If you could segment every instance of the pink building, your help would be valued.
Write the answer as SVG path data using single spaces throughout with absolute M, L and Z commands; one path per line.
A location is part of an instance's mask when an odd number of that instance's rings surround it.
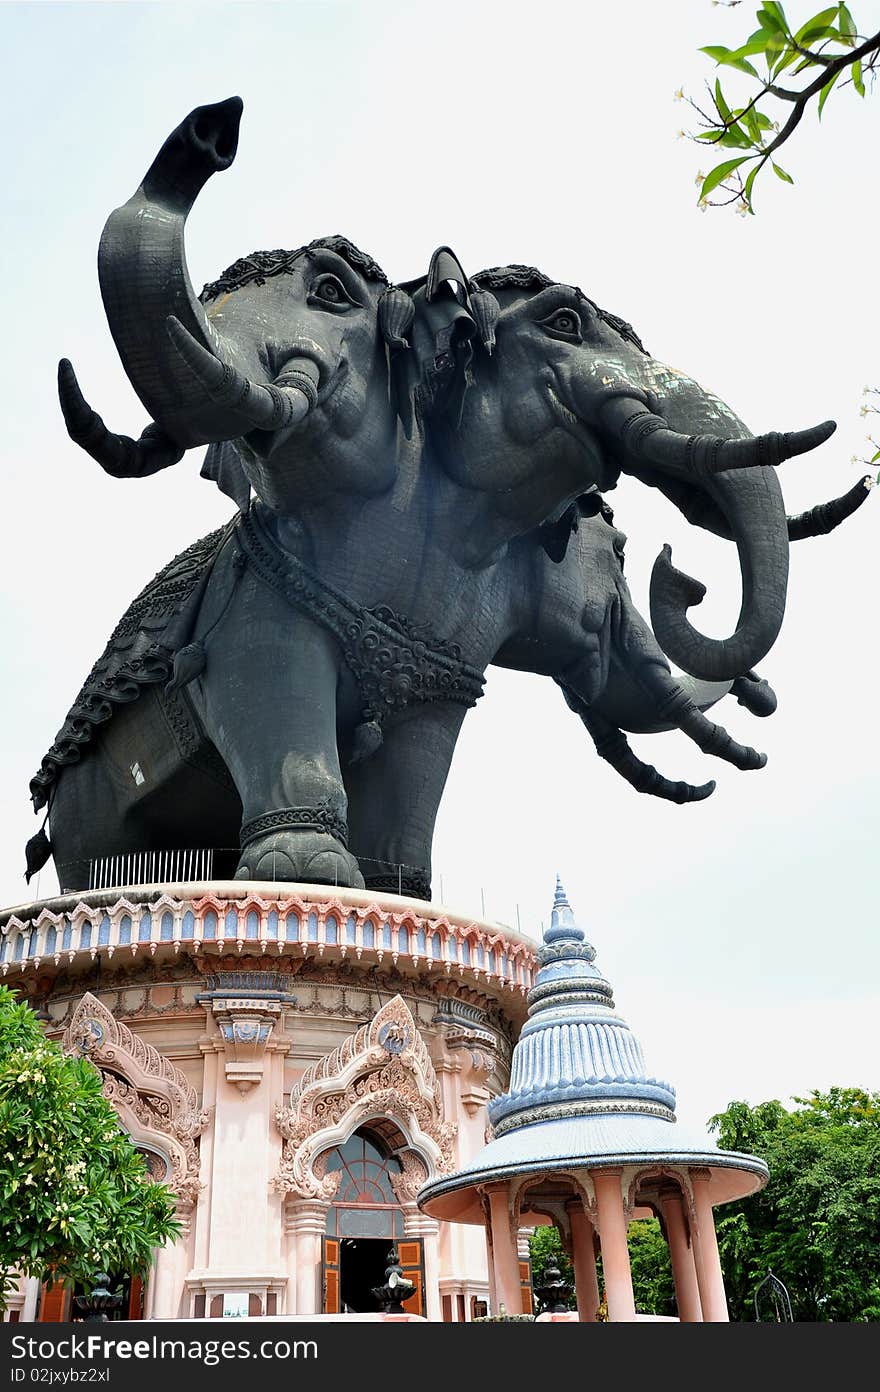
M 580 1319 L 595 1320 L 599 1301 L 595 1255 L 601 1249 L 609 1320 L 635 1318 L 625 1232 L 631 1219 L 658 1214 L 669 1242 L 681 1320 L 727 1319 L 712 1206 L 755 1191 L 768 1177 L 760 1159 L 719 1151 L 707 1135 L 690 1135 L 676 1122 L 674 1090 L 647 1073 L 639 1044 L 620 1015 L 560 887 L 542 948 L 499 924 L 464 918 L 436 905 L 392 895 L 312 886 L 230 881 L 98 890 L 25 905 L 0 915 L 0 975 L 21 991 L 65 1050 L 88 1056 L 103 1075 L 105 1093 L 154 1175 L 176 1193 L 182 1236 L 158 1252 L 148 1281 L 127 1281 L 123 1318 L 362 1315 L 374 1310 L 392 1240 L 415 1291 L 405 1308 L 430 1320 L 467 1321 L 491 1311 L 532 1312 L 527 1236 L 536 1223 L 556 1223 L 574 1260 Z M 26 1280 L 10 1306 L 10 1319 L 69 1319 L 71 1292 Z
M 19 907 L 0 915 L 0 974 L 22 992 L 66 1050 L 85 1053 L 103 1073 L 106 1094 L 155 1175 L 173 1188 L 185 1230 L 178 1242 L 159 1251 L 148 1282 L 129 1284 L 125 1314 L 156 1318 L 233 1315 L 300 1315 L 376 1309 L 369 1290 L 381 1283 L 392 1238 L 417 1289 L 407 1308 L 434 1320 L 469 1320 L 487 1308 L 489 1285 L 483 1232 L 431 1218 L 417 1209 L 416 1194 L 424 1184 L 465 1164 L 485 1142 L 486 1102 L 507 1087 L 512 1047 L 524 1018 L 536 944 L 498 924 L 474 921 L 425 902 L 368 892 L 234 881 L 99 890 Z M 63 1319 L 72 1293 L 26 1282 L 12 1306 L 13 1318 Z

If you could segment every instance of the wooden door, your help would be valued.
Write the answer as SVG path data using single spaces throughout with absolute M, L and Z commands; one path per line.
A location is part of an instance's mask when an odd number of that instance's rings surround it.
M 143 1318 L 144 1285 L 141 1276 L 133 1276 L 130 1282 L 127 1315 L 128 1320 L 139 1320 Z
M 322 1239 L 322 1311 L 326 1314 L 340 1312 L 340 1246 L 339 1239 L 325 1236 Z
M 530 1260 L 520 1260 L 519 1265 L 521 1296 L 521 1314 L 532 1314 L 534 1310 Z
M 56 1282 L 50 1287 L 44 1284 L 41 1298 L 39 1317 L 39 1322 L 65 1322 L 69 1317 L 69 1288 L 64 1282 Z
M 403 1309 L 409 1313 L 426 1316 L 425 1299 L 424 1256 L 423 1241 L 420 1237 L 397 1241 L 398 1259 L 404 1275 L 414 1283 L 415 1289 L 411 1297 L 402 1303 Z

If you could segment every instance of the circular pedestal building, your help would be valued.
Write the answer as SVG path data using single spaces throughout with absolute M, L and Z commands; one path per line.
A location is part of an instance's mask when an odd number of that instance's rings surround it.
M 415 1289 L 406 1309 L 429 1319 L 468 1320 L 485 1311 L 490 1297 L 483 1232 L 435 1219 L 417 1208 L 418 1190 L 465 1166 L 485 1143 L 486 1103 L 508 1085 L 512 1047 L 526 1014 L 535 961 L 535 944 L 499 924 L 472 920 L 431 904 L 392 895 L 317 886 L 233 881 L 108 888 L 28 904 L 0 914 L 0 974 L 19 990 L 66 1050 L 87 1056 L 102 1073 L 105 1093 L 155 1176 L 173 1188 L 183 1229 L 178 1241 L 160 1250 L 148 1282 L 129 1281 L 122 1316 L 159 1318 L 378 1312 L 374 1289 L 382 1285 L 391 1243 Z M 75 1292 L 28 1282 L 17 1301 L 22 1319 L 67 1319 Z

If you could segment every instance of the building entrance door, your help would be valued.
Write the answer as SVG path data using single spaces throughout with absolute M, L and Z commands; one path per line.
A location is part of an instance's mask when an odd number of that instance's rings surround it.
M 386 1239 L 366 1237 L 336 1239 L 325 1236 L 323 1247 L 323 1313 L 379 1313 L 383 1307 L 372 1291 L 384 1284 L 391 1243 Z M 412 1281 L 415 1288 L 412 1296 L 403 1305 L 404 1311 L 425 1316 L 423 1251 L 421 1238 L 401 1240 L 397 1244 L 398 1260 L 405 1276 Z

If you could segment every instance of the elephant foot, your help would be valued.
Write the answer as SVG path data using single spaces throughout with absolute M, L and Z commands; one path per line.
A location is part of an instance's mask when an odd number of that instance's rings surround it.
M 241 828 L 241 853 L 235 878 L 244 880 L 291 881 L 328 884 L 344 887 L 363 888 L 364 884 L 356 859 L 346 850 L 347 827 L 329 802 L 319 806 L 282 808 L 247 821 Z
M 312 829 L 296 830 L 289 829 L 255 838 L 243 848 L 235 875 L 235 879 L 329 884 L 341 887 L 364 888 L 364 882 L 356 860 L 336 838 L 329 834 Z

